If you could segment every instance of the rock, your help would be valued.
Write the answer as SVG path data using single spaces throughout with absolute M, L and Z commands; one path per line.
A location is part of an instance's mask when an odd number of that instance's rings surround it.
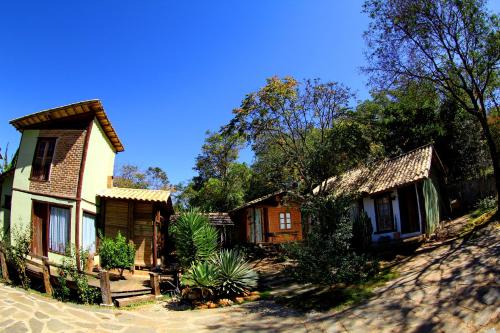
M 200 305 L 195 308 L 197 309 L 208 309 L 208 306 L 205 304 L 200 304 Z
M 250 296 L 255 295 L 259 295 L 260 297 L 260 292 L 258 291 L 252 291 L 251 293 L 250 291 Z
M 236 297 L 235 300 L 236 303 L 241 304 L 246 300 L 242 297 Z
M 205 304 L 207 305 L 209 309 L 217 308 L 218 307 L 217 304 L 211 301 L 209 301 Z
M 256 301 L 260 299 L 260 295 L 252 295 L 244 297 L 244 300 L 247 301 Z
M 218 303 L 218 305 L 222 307 L 229 306 L 233 305 L 235 303 L 229 299 L 220 299 Z

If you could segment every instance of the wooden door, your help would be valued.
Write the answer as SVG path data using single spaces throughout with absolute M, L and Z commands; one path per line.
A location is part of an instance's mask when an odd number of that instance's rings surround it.
M 43 203 L 33 202 L 32 215 L 32 234 L 31 251 L 36 255 L 42 256 L 46 256 L 48 252 L 47 246 L 48 216 L 48 205 Z
M 264 223 L 263 209 L 261 208 L 256 208 L 255 211 L 254 215 L 255 223 L 254 222 L 255 230 L 255 243 L 259 243 L 264 242 L 264 234 L 263 221 Z
M 420 231 L 420 226 L 418 208 L 415 186 L 413 184 L 408 186 L 398 189 L 399 205 L 400 209 L 401 221 L 401 234 L 407 234 L 412 233 Z

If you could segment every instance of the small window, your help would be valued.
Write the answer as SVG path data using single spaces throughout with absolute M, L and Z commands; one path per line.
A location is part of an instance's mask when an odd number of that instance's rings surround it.
M 35 149 L 35 153 L 33 162 L 31 175 L 31 179 L 44 181 L 48 180 L 52 161 L 55 148 L 56 138 L 39 138 Z
M 70 227 L 70 210 L 66 208 L 51 206 L 50 209 L 49 241 L 49 250 L 53 252 L 64 254 L 69 243 Z
M 95 215 L 84 213 L 83 215 L 83 219 L 82 223 L 83 227 L 82 234 L 82 246 L 84 250 L 88 250 L 90 254 L 91 253 L 96 253 L 96 230 L 95 225 L 96 219 Z
M 12 199 L 11 195 L 5 195 L 4 197 L 4 201 L 3 208 L 5 209 L 9 209 L 9 210 L 11 209 L 11 205 Z
M 394 230 L 393 214 L 392 207 L 392 201 L 390 195 L 386 195 L 375 199 L 375 204 L 377 227 L 377 232 L 388 232 Z
M 287 213 L 280 213 L 280 229 L 291 229 L 291 215 L 288 211 Z

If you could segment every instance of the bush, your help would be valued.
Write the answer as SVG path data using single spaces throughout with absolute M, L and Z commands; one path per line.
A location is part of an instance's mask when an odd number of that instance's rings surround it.
M 120 278 L 123 274 L 123 269 L 130 269 L 134 265 L 135 259 L 135 246 L 131 243 L 127 243 L 126 239 L 119 231 L 115 239 L 105 237 L 100 241 L 99 252 L 100 262 L 101 266 L 107 270 L 116 268 L 120 270 Z
M 201 295 L 204 299 L 207 295 L 228 296 L 232 296 L 237 295 L 257 286 L 257 274 L 246 261 L 244 256 L 238 252 L 233 250 L 222 250 L 207 261 L 202 261 L 192 265 L 190 269 L 185 273 L 181 280 L 182 284 L 191 288 L 201 290 Z
M 219 285 L 218 275 L 219 275 L 218 269 L 213 263 L 209 262 L 199 262 L 192 265 L 190 269 L 183 276 L 181 280 L 182 284 L 192 288 L 196 288 L 201 290 L 201 296 L 204 298 L 209 295 L 213 295 L 215 290 Z
M 291 244 L 287 247 L 289 257 L 297 261 L 297 266 L 292 269 L 292 275 L 301 282 L 309 282 L 329 285 L 337 283 L 354 283 L 362 281 L 374 274 L 378 271 L 378 262 L 371 260 L 366 254 L 358 254 L 352 246 L 353 242 L 353 223 L 350 218 L 349 201 L 344 198 L 338 200 L 331 198 L 320 198 L 309 206 L 316 206 L 316 210 L 313 216 L 314 226 L 304 242 Z M 367 232 L 363 230 L 362 235 Z
M 182 267 L 187 268 L 196 262 L 205 260 L 211 257 L 217 249 L 218 243 L 218 232 L 210 223 L 207 217 L 194 210 L 181 213 L 176 222 L 171 225 L 171 233 L 174 239 L 176 249 L 176 253 Z
M 15 270 L 16 271 L 15 278 L 24 289 L 28 289 L 30 285 L 30 280 L 27 274 L 26 270 L 27 262 L 27 258 L 30 252 L 31 248 L 31 230 L 30 226 L 25 228 L 13 228 L 12 233 L 12 242 L 9 244 L 3 241 L 3 246 L 6 251 L 6 259 Z
M 71 297 L 71 292 L 68 286 L 68 280 L 71 280 L 74 284 L 76 288 L 76 297 L 79 302 L 86 304 L 93 304 L 99 299 L 100 295 L 99 290 L 89 285 L 87 275 L 79 271 L 77 265 L 77 258 L 80 258 L 80 267 L 86 267 L 89 256 L 88 250 L 82 250 L 78 251 L 76 248 L 68 246 L 60 268 L 58 277 L 59 287 L 54 290 L 54 297 L 62 301 L 68 301 Z
M 213 257 L 211 261 L 217 267 L 218 273 L 218 289 L 220 294 L 230 296 L 240 294 L 249 289 L 257 286 L 258 275 L 250 266 L 243 255 L 236 251 L 230 250 L 222 250 Z

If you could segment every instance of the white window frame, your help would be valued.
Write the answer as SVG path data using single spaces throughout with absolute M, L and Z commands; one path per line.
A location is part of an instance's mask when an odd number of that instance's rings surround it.
M 279 214 L 280 224 L 280 230 L 288 230 L 292 228 L 291 217 L 291 213 L 289 212 L 282 212 Z

